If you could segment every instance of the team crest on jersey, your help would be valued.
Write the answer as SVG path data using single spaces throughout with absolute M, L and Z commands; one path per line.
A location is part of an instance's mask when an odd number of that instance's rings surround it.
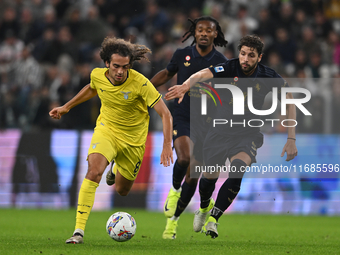
M 132 92 L 127 92 L 119 91 L 124 94 L 124 98 L 126 101 L 129 97 L 129 93 L 130 93 Z
M 191 58 L 188 54 L 185 58 L 186 61 L 190 61 Z
M 188 62 L 184 62 L 185 67 L 191 66 L 190 65 L 190 63 Z
M 225 69 L 221 66 L 216 66 L 218 67 L 214 67 L 214 69 L 216 73 L 221 72 L 225 71 L 223 70 Z
M 177 136 L 177 130 L 173 130 L 173 135 L 176 136 Z

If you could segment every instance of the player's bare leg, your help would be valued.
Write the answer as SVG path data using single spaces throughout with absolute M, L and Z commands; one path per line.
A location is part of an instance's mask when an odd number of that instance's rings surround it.
M 115 185 L 115 174 L 113 173 L 114 161 L 112 161 L 109 169 L 106 175 L 106 181 L 107 185 L 112 186 L 114 183 Z
M 118 169 L 116 173 L 116 177 L 115 188 L 118 194 L 122 196 L 127 196 L 130 191 L 134 182 L 134 180 L 132 181 L 127 179 L 123 176 L 121 174 Z

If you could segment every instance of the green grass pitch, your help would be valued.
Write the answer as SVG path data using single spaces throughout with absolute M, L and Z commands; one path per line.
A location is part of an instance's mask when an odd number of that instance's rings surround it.
M 84 254 L 196 254 L 287 254 L 340 254 L 340 217 L 314 216 L 270 215 L 242 214 L 227 214 L 222 216 L 218 230 L 220 235 L 216 240 L 199 233 L 193 232 L 192 227 L 193 213 L 185 213 L 180 217 L 176 240 L 162 240 L 162 234 L 166 221 L 162 213 L 127 208 L 110 211 L 92 211 L 86 229 L 83 245 L 65 244 L 65 240 L 70 237 L 73 231 L 75 220 L 75 210 L 0 209 L 0 254 Z M 137 224 L 137 233 L 130 241 L 123 243 L 114 242 L 105 232 L 105 225 L 108 218 L 114 211 L 126 211 L 135 217 Z

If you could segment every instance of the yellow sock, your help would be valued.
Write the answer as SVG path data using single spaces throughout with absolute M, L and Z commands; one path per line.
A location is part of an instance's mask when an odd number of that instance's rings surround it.
M 99 185 L 98 183 L 91 181 L 87 179 L 84 179 L 79 192 L 78 198 L 78 202 L 76 218 L 76 224 L 75 229 L 80 229 L 84 231 L 85 230 L 85 226 L 89 216 L 91 210 L 94 203 L 96 189 Z

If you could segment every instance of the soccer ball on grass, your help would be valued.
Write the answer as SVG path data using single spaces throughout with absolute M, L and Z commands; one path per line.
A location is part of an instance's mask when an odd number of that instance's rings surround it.
M 106 230 L 109 236 L 114 240 L 120 242 L 128 241 L 129 240 L 135 235 L 136 229 L 136 222 L 134 218 L 129 214 L 125 212 L 116 212 L 110 216 L 106 224 Z

